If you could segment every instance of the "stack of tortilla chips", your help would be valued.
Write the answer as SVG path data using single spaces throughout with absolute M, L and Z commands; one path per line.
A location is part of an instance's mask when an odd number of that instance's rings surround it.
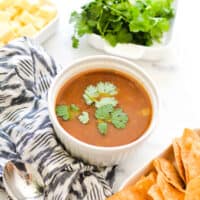
M 174 139 L 173 144 L 173 151 L 170 159 L 160 158 L 153 160 L 153 168 L 147 175 L 142 177 L 133 185 L 127 187 L 121 191 L 115 194 L 106 200 L 200 200 L 200 132 L 191 130 L 186 128 L 181 138 Z

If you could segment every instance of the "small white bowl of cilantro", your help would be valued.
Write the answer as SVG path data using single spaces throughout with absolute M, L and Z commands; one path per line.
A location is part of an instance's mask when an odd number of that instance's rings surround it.
M 74 34 L 72 37 L 72 43 L 73 47 L 77 48 L 79 44 L 79 39 L 84 35 L 88 35 L 89 44 L 96 48 L 111 54 L 133 59 L 159 60 L 165 57 L 168 52 L 169 54 L 175 14 L 175 4 L 174 0 L 137 0 L 133 1 L 129 0 L 93 0 L 82 7 L 80 12 L 72 11 L 70 22 L 74 24 Z
M 48 105 L 50 118 L 55 129 L 56 134 L 65 147 L 73 155 L 82 159 L 86 162 L 100 166 L 108 166 L 118 164 L 123 161 L 136 146 L 145 140 L 145 138 L 151 134 L 158 118 L 158 94 L 153 82 L 148 76 L 133 63 L 117 57 L 109 56 L 91 56 L 77 61 L 70 65 L 57 75 L 49 91 L 48 98 Z

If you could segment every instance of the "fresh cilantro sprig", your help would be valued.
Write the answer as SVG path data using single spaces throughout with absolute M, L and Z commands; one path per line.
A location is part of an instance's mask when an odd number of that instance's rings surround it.
M 116 106 L 118 102 L 117 101 L 114 97 L 118 92 L 116 86 L 113 84 L 109 82 L 100 82 L 96 85 L 89 85 L 85 90 L 83 96 L 84 99 L 86 104 L 88 105 L 92 105 L 94 103 L 97 108 L 102 106 L 104 105 L 111 104 L 114 106 Z
M 114 107 L 110 104 L 106 105 L 105 105 L 97 109 L 95 113 L 95 117 L 100 120 L 110 121 L 111 119 L 111 114 L 114 110 Z
M 98 97 L 99 97 L 99 95 L 98 91 L 96 87 L 92 85 L 89 85 L 85 90 L 84 95 L 83 93 L 83 97 L 87 105 L 91 105 L 92 103 L 96 102 Z
M 109 96 L 113 96 L 117 94 L 118 93 L 117 89 L 115 85 L 109 82 L 99 82 L 96 86 L 97 92 L 98 90 L 99 95 Z
M 95 116 L 99 122 L 98 123 L 98 128 L 101 134 L 104 135 L 106 134 L 107 130 L 108 123 L 112 123 L 116 128 L 120 129 L 125 128 L 128 121 L 128 115 L 120 108 L 114 108 L 110 103 L 109 105 L 105 105 L 97 109 L 95 113 Z
M 70 116 L 69 107 L 65 105 L 58 105 L 60 106 L 56 106 L 56 112 L 57 116 L 63 118 L 63 120 L 69 120 L 70 118 Z
M 128 121 L 128 116 L 127 114 L 123 112 L 121 108 L 117 108 L 119 109 L 115 109 L 111 114 L 111 121 L 113 125 L 117 128 L 125 128 Z
M 83 111 L 79 116 L 78 118 L 81 123 L 83 124 L 87 124 L 89 121 L 89 116 L 88 112 Z
M 118 94 L 117 87 L 113 84 L 109 82 L 100 82 L 95 85 L 89 85 L 85 90 L 83 96 L 84 100 L 87 105 L 95 105 L 96 109 L 95 114 L 98 124 L 97 126 L 99 131 L 102 135 L 105 135 L 107 131 L 108 127 L 108 123 L 112 123 L 116 128 L 125 128 L 128 121 L 128 117 L 126 113 L 125 113 L 119 108 L 114 108 L 117 106 L 118 102 L 114 96 Z
M 74 104 L 70 104 L 72 105 L 67 106 L 69 105 L 57 105 L 56 108 L 56 115 L 66 121 L 74 118 L 80 113 L 80 111 L 79 107 Z
M 172 5 L 173 0 L 136 0 L 134 4 L 129 0 L 92 0 L 91 2 L 83 6 L 80 13 L 76 12 L 77 11 L 72 12 L 70 22 L 74 24 L 74 34 L 72 38 L 73 47 L 78 47 L 79 42 L 79 38 L 86 34 L 94 33 L 99 35 L 103 38 L 113 46 L 119 43 L 133 43 L 148 46 L 152 45 L 154 41 L 160 42 L 163 36 L 164 32 L 168 31 L 170 27 L 170 21 L 174 16 L 174 9 Z
M 69 120 L 76 118 L 78 116 L 79 121 L 83 124 L 87 124 L 89 121 L 89 116 L 88 112 L 82 111 L 84 112 L 81 112 L 79 107 L 74 104 L 70 104 L 69 106 L 67 105 L 60 105 L 56 106 L 56 115 L 66 121 Z
M 98 128 L 99 132 L 103 135 L 107 135 L 106 134 L 108 128 L 108 124 L 105 122 L 99 122 L 98 124 Z
M 70 110 L 74 112 L 79 112 L 80 110 L 80 108 L 74 104 L 71 104 L 70 106 Z
M 96 101 L 95 106 L 97 108 L 101 107 L 105 105 L 110 105 L 115 106 L 119 103 L 118 102 L 114 97 L 104 97 L 102 98 L 98 101 Z

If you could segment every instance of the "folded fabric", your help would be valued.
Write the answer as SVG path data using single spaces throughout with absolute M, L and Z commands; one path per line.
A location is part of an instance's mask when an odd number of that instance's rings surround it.
M 35 45 L 28 38 L 21 38 L 0 49 L 0 181 L 2 176 L 3 167 L 8 160 L 19 159 L 30 163 L 40 174 L 45 184 L 45 199 L 50 200 L 76 200 L 80 199 L 85 200 L 102 200 L 111 195 L 111 187 L 114 175 L 114 168 L 101 168 L 89 165 L 79 160 L 72 157 L 63 147 L 56 138 L 51 122 L 50 123 L 47 107 L 47 92 L 52 80 L 60 68 L 54 61 L 42 48 Z

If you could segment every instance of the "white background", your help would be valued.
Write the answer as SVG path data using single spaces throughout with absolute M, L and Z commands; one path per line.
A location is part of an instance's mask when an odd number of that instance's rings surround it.
M 200 17 L 199 0 L 193 0 L 189 1 L 183 0 L 179 0 L 174 30 L 172 39 L 174 56 L 169 58 L 165 61 L 159 63 L 155 63 L 140 61 L 134 61 L 144 70 L 150 75 L 157 85 L 159 91 L 161 103 L 160 116 L 158 124 L 156 129 L 150 137 L 146 140 L 144 144 L 139 147 L 126 162 L 120 165 L 117 170 L 114 188 L 116 190 L 125 179 L 134 171 L 140 168 L 147 162 L 164 150 L 171 142 L 174 137 L 181 135 L 184 128 L 196 128 L 200 127 L 200 21 Z M 83 38 L 78 49 L 73 49 L 71 46 L 71 36 L 73 32 L 73 27 L 68 22 L 71 11 L 80 7 L 80 5 L 86 2 L 86 0 L 56 0 L 60 17 L 59 27 L 54 36 L 53 36 L 43 44 L 48 53 L 54 57 L 56 61 L 62 65 L 62 67 L 67 67 L 69 63 L 73 62 L 75 59 L 90 55 L 103 54 L 103 52 L 94 49 L 88 45 L 86 40 Z

